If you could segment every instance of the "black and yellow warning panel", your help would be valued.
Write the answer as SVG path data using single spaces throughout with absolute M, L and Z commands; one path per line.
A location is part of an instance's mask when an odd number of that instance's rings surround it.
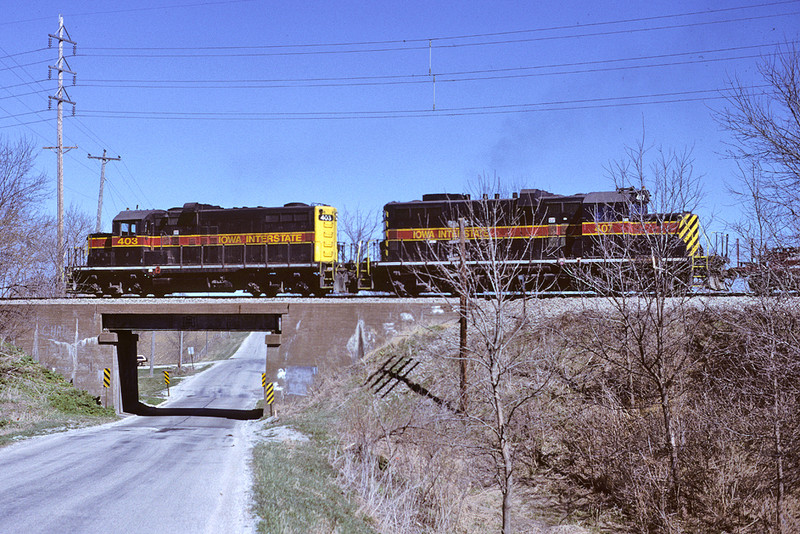
M 109 388 L 111 384 L 111 369 L 109 368 L 104 368 L 103 371 L 103 387 L 105 388 Z
M 266 384 L 265 389 L 265 402 L 270 405 L 273 404 L 274 400 L 274 387 L 272 382 Z

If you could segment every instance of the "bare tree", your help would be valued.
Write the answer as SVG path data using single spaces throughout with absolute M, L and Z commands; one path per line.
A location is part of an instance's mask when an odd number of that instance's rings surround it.
M 668 462 L 668 479 L 663 482 L 661 498 L 653 500 L 663 504 L 657 514 L 665 530 L 673 529 L 673 516 L 682 516 L 685 505 L 681 458 L 681 419 L 677 410 L 685 379 L 697 361 L 691 348 L 698 319 L 689 300 L 693 275 L 691 255 L 699 252 L 696 241 L 690 237 L 697 230 L 686 226 L 698 223 L 691 212 L 696 206 L 701 193 L 699 179 L 693 172 L 690 151 L 678 152 L 659 149 L 651 161 L 643 140 L 635 147 L 627 149 L 627 157 L 612 164 L 609 171 L 618 188 L 632 187 L 635 193 L 628 202 L 608 207 L 605 213 L 597 213 L 593 255 L 603 260 L 572 269 L 573 275 L 587 287 L 605 299 L 588 304 L 585 316 L 593 326 L 594 337 L 585 347 L 600 363 L 627 378 L 627 390 L 611 387 L 622 409 L 639 410 L 657 407 L 660 413 L 660 440 Z
M 737 500 L 746 502 L 745 515 L 747 522 L 757 521 L 762 531 L 769 530 L 778 534 L 796 532 L 800 525 L 796 509 L 796 495 L 800 485 L 800 456 L 797 452 L 800 445 L 800 362 L 800 314 L 793 299 L 775 295 L 758 297 L 751 304 L 738 309 L 722 309 L 712 316 L 718 331 L 706 342 L 706 389 L 718 402 L 716 416 L 720 434 L 745 453 L 750 467 L 746 473 L 742 472 L 735 482 Z
M 794 44 L 787 44 L 778 48 L 774 54 L 764 58 L 759 66 L 759 73 L 766 84 L 754 86 L 747 85 L 735 78 L 729 81 L 728 106 L 715 115 L 720 124 L 733 135 L 730 156 L 746 162 L 745 168 L 757 172 L 760 184 L 758 194 L 761 201 L 773 204 L 774 216 L 781 216 L 783 224 L 783 237 L 791 237 L 795 242 L 800 235 L 798 224 L 800 209 L 800 53 Z
M 738 194 L 742 200 L 743 218 L 733 226 L 752 247 L 754 257 L 744 266 L 739 267 L 739 273 L 747 277 L 754 294 L 748 306 L 740 310 L 723 310 L 713 318 L 722 331 L 714 338 L 735 341 L 713 345 L 709 352 L 707 376 L 709 385 L 719 396 L 723 405 L 727 428 L 732 429 L 731 441 L 746 443 L 745 449 L 752 460 L 758 474 L 740 482 L 757 498 L 772 500 L 772 518 L 766 518 L 764 524 L 772 524 L 774 532 L 780 534 L 796 531 L 800 518 L 792 518 L 786 498 L 800 487 L 800 458 L 797 454 L 800 405 L 800 358 L 800 319 L 793 294 L 797 289 L 798 277 L 793 265 L 778 252 L 796 250 L 781 246 L 797 237 L 794 218 L 785 216 L 785 206 L 775 201 L 776 183 L 774 174 L 765 172 L 757 159 L 739 161 Z
M 0 296 L 24 294 L 32 282 L 29 269 L 40 261 L 43 247 L 42 230 L 46 223 L 40 211 L 41 202 L 47 197 L 46 175 L 37 172 L 34 168 L 35 157 L 33 144 L 24 139 L 14 143 L 0 139 Z
M 339 221 L 340 227 L 347 239 L 347 243 L 351 249 L 348 255 L 348 259 L 355 262 L 359 262 L 369 254 L 369 247 L 377 238 L 377 233 L 380 228 L 381 223 L 381 219 L 378 212 L 371 210 L 362 210 L 359 205 L 354 209 L 349 209 L 345 206 L 339 213 Z
M 513 501 L 515 484 L 515 443 L 512 433 L 513 421 L 527 404 L 543 390 L 551 378 L 553 356 L 545 344 L 532 333 L 534 318 L 528 314 L 525 302 L 531 295 L 519 291 L 529 277 L 525 262 L 517 261 L 530 255 L 533 239 L 513 240 L 501 234 L 503 228 L 523 226 L 523 214 L 511 200 L 492 196 L 487 192 L 502 190 L 500 182 L 496 179 L 479 179 L 479 189 L 474 200 L 452 203 L 456 220 L 449 225 L 449 240 L 429 244 L 429 265 L 417 273 L 421 283 L 458 294 L 462 298 L 461 313 L 469 332 L 469 344 L 461 335 L 461 345 L 455 359 L 459 361 L 462 375 L 460 394 L 461 416 L 478 434 L 486 436 L 486 451 L 492 462 L 496 479 L 502 495 L 502 533 L 512 532 Z

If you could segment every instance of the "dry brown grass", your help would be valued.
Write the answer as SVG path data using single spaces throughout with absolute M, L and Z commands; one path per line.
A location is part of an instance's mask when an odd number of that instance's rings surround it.
M 402 337 L 369 355 L 359 364 L 321 384 L 315 393 L 315 402 L 336 407 L 336 421 L 329 426 L 339 446 L 330 452 L 330 461 L 339 472 L 342 485 L 359 496 L 362 511 L 374 518 L 380 532 L 396 534 L 413 533 L 445 533 L 464 534 L 499 530 L 501 522 L 499 506 L 500 494 L 495 482 L 494 466 L 484 431 L 473 421 L 424 396 L 412 392 L 401 383 L 383 398 L 363 385 L 368 377 L 388 359 L 400 353 L 420 363 L 408 377 L 439 398 L 457 406 L 458 384 L 453 350 L 457 345 L 457 328 L 437 327 Z M 517 532 L 544 533 L 558 532 L 574 534 L 592 531 L 584 527 L 602 514 L 589 514 L 576 507 L 570 510 L 562 504 L 562 488 L 550 487 L 541 478 L 525 478 L 515 499 L 514 527 Z

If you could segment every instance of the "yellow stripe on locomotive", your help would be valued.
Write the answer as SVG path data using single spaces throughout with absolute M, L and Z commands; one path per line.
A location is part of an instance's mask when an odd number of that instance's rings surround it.
M 699 237 L 700 233 L 699 228 L 699 219 L 697 215 L 691 213 L 687 213 L 679 220 L 679 226 L 678 235 L 686 244 L 687 255 L 693 257 L 698 255 L 700 250 L 699 241 Z
M 316 206 L 314 212 L 315 217 L 314 258 L 314 262 L 327 263 L 332 263 L 336 261 L 338 252 L 337 243 L 337 212 L 336 208 L 328 206 Z

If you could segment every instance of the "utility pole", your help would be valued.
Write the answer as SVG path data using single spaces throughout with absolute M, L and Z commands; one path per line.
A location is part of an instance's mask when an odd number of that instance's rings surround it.
M 463 413 L 467 413 L 468 403 L 467 391 L 468 385 L 467 335 L 467 320 L 468 308 L 467 293 L 468 289 L 467 284 L 466 252 L 465 235 L 465 219 L 461 216 L 458 221 L 459 227 L 459 251 L 460 261 L 459 276 L 461 288 L 460 295 L 460 310 L 459 308 L 460 322 L 459 361 L 460 391 L 459 411 Z
M 54 99 L 57 103 L 57 145 L 53 147 L 45 147 L 45 149 L 55 149 L 57 154 L 57 205 L 58 215 L 57 238 L 57 261 L 59 282 L 63 284 L 64 278 L 63 270 L 65 247 L 64 241 L 63 218 L 64 209 L 63 202 L 63 154 L 77 146 L 69 147 L 63 147 L 63 106 L 65 102 L 73 106 L 73 116 L 75 112 L 75 103 L 69 99 L 63 84 L 63 76 L 65 72 L 73 75 L 73 86 L 75 83 L 76 73 L 71 70 L 64 56 L 63 46 L 65 42 L 73 45 L 73 56 L 76 52 L 76 43 L 71 40 L 63 22 L 63 16 L 59 14 L 59 26 L 57 34 L 49 34 L 49 46 L 52 46 L 52 39 L 58 40 L 58 61 L 56 66 L 48 66 L 48 77 L 51 78 L 53 69 L 58 72 L 58 89 L 55 96 L 49 96 L 49 107 Z
M 95 233 L 99 233 L 101 230 L 101 215 L 103 199 L 103 195 L 105 176 L 105 166 L 108 161 L 118 161 L 122 158 L 118 156 L 115 158 L 106 156 L 106 151 L 104 148 L 102 156 L 93 156 L 90 154 L 87 155 L 89 159 L 94 159 L 101 160 L 101 174 L 99 192 L 96 227 Z

